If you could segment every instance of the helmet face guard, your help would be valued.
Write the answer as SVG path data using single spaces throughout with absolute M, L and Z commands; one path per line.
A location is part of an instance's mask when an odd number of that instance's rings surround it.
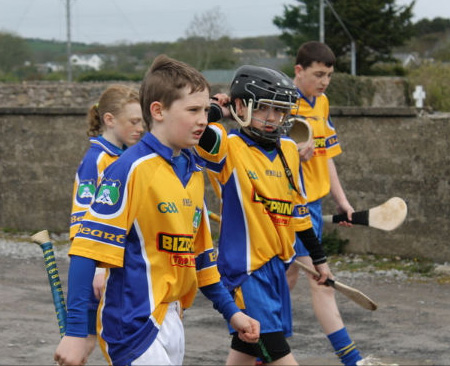
M 246 65 L 239 68 L 236 73 L 231 86 L 231 102 L 230 111 L 235 120 L 250 133 L 255 136 L 264 140 L 275 142 L 282 135 L 287 134 L 292 125 L 288 118 L 297 99 L 297 90 L 290 78 L 281 72 L 267 68 Z M 234 111 L 235 101 L 239 97 L 247 107 L 247 114 L 242 118 Z M 270 132 L 264 129 L 260 129 L 250 126 L 252 118 L 267 126 L 271 126 Z M 280 120 L 273 123 L 268 121 L 269 114 L 275 111 L 281 115 Z M 260 117 L 267 109 L 267 117 L 262 119 L 261 117 L 255 118 L 253 114 L 254 110 L 259 110 Z

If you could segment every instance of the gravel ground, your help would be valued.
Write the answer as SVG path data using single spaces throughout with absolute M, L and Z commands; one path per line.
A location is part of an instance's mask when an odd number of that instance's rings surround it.
M 384 362 L 394 362 L 400 365 L 450 365 L 450 286 L 448 266 L 436 266 L 441 273 L 430 277 L 415 276 L 411 278 L 401 269 L 378 271 L 342 271 L 338 263 L 331 268 L 338 280 L 363 291 L 379 304 L 379 309 L 373 312 L 361 308 L 340 294 L 336 295 L 342 315 L 350 334 L 363 354 L 376 356 Z M 46 273 L 44 269 L 42 251 L 39 246 L 31 243 L 28 234 L 18 234 L 12 235 L 0 234 L 0 365 L 52 365 L 53 353 L 59 340 L 58 328 Z M 186 345 L 185 365 L 215 365 L 224 363 L 228 352 L 229 340 L 224 321 L 212 308 L 208 301 L 199 293 L 192 308 L 185 311 Z M 302 278 L 293 292 L 294 336 L 289 340 L 294 354 L 301 365 L 340 365 L 313 314 L 306 280 Z M 68 244 L 55 245 L 55 254 L 65 294 L 68 262 L 67 256 Z M 89 360 L 89 365 L 106 365 L 98 346 Z M 67 243 L 67 236 L 51 236 L 53 243 Z M 343 256 L 342 261 L 351 260 Z

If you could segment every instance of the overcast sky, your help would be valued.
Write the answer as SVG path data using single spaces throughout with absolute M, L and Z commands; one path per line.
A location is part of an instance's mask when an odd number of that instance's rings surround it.
M 272 21 L 275 16 L 283 14 L 283 5 L 298 4 L 297 0 L 99 0 L 71 0 L 71 41 L 76 42 L 109 44 L 124 41 L 129 43 L 163 41 L 172 42 L 186 36 L 186 30 L 195 17 L 217 8 L 224 14 L 225 18 L 222 25 L 227 30 L 226 34 L 234 38 L 238 38 L 280 34 L 279 29 L 273 25 Z M 24 38 L 37 38 L 49 40 L 67 40 L 66 13 L 66 0 L 0 0 L 0 31 L 12 32 Z M 414 21 L 427 17 L 431 19 L 439 16 L 450 19 L 450 0 L 416 0 Z M 398 5 L 410 4 L 412 0 L 396 0 Z

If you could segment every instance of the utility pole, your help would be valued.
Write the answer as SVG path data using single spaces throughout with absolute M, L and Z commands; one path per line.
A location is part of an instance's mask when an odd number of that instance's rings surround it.
M 318 0 L 320 1 L 319 10 L 319 41 L 323 43 L 325 42 L 325 27 L 324 8 L 324 0 Z
M 351 75 L 355 76 L 356 74 L 356 44 L 354 39 L 350 32 L 349 32 L 347 28 L 340 17 L 335 10 L 331 3 L 327 0 L 319 0 L 322 1 L 326 1 L 327 4 L 334 15 L 339 22 L 345 33 L 347 34 L 351 41 Z
M 71 23 L 70 6 L 71 8 L 70 1 L 72 0 L 66 0 L 66 13 L 67 33 L 67 80 L 68 82 L 72 82 L 72 74 L 71 55 Z

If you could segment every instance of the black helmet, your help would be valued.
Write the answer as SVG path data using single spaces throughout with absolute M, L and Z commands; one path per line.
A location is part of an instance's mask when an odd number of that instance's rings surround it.
M 230 111 L 237 122 L 243 126 L 245 131 L 258 139 L 272 142 L 276 141 L 282 134 L 287 134 L 291 126 L 287 118 L 290 114 L 291 109 L 295 104 L 298 95 L 297 90 L 291 79 L 284 73 L 269 68 L 249 65 L 244 65 L 237 70 L 231 84 L 230 91 L 231 102 Z M 261 104 L 286 110 L 285 112 L 282 123 L 278 124 L 276 130 L 269 132 L 262 131 L 250 126 L 253 110 L 257 109 Z M 239 98 L 243 100 L 248 108 L 248 113 L 244 120 L 235 113 L 235 100 Z
M 232 103 L 237 97 L 248 102 L 251 98 L 255 103 L 261 99 L 271 101 L 275 101 L 279 104 L 285 103 L 291 105 L 295 103 L 298 95 L 296 88 L 291 79 L 284 73 L 269 68 L 247 65 L 243 65 L 236 72 L 230 87 L 230 94 Z

